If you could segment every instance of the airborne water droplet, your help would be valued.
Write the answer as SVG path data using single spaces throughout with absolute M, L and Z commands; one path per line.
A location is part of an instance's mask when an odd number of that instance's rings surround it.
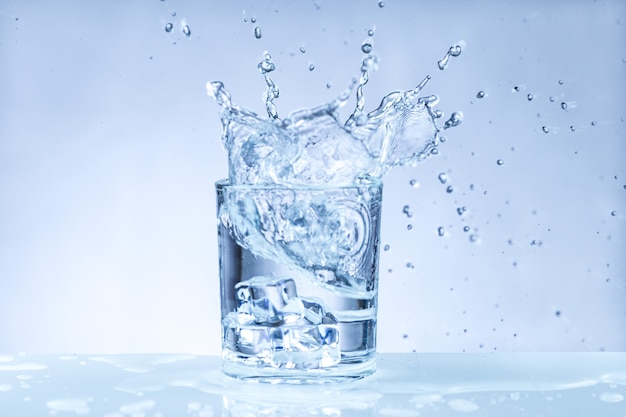
M 439 181 L 443 184 L 445 184 L 447 182 L 448 178 L 446 173 L 442 172 L 438 175 L 438 177 Z
M 444 70 L 447 68 L 449 61 L 450 57 L 456 57 L 460 55 L 462 51 L 462 49 L 461 45 L 457 44 L 452 46 L 451 46 L 443 58 L 439 61 L 438 62 L 438 66 L 440 70 Z
M 502 166 L 504 163 L 505 162 L 501 159 L 498 159 L 497 161 L 497 165 Z
M 445 229 L 443 227 L 439 227 L 437 230 L 438 236 L 443 237 L 445 234 Z
M 368 42 L 364 42 L 361 47 L 362 52 L 367 54 L 371 52 L 372 50 L 372 44 Z
M 482 91 L 480 91 L 476 94 L 476 98 L 479 98 L 480 99 L 485 97 L 485 92 L 481 90 Z
M 253 16 L 250 20 L 251 23 L 256 23 L 256 18 L 254 17 Z
M 446 129 L 457 126 L 461 124 L 463 116 L 461 112 L 453 112 L 450 117 L 445 123 L 444 125 L 444 129 Z
M 528 94 L 527 96 L 527 100 L 530 101 L 534 100 L 533 99 L 533 95 L 532 94 Z
M 173 24 L 171 23 L 167 23 L 165 26 L 165 31 L 169 33 L 170 32 L 173 30 Z
M 182 31 L 185 36 L 190 37 L 191 33 L 190 27 L 189 26 L 185 24 L 182 29 Z
M 468 226 L 464 226 L 463 230 L 464 232 L 468 232 L 470 231 L 470 227 Z
M 549 128 L 547 126 L 543 126 L 542 129 L 543 132 L 545 133 L 549 133 Z
M 451 185 L 449 185 L 446 190 L 447 193 L 452 193 L 454 189 L 453 188 Z
M 385 4 L 383 1 L 379 1 L 378 4 L 379 7 L 382 8 L 386 5 Z
M 312 62 L 308 67 L 309 71 L 313 71 L 315 68 L 315 66 Z
M 368 30 L 368 36 L 372 37 L 373 35 L 374 37 L 374 31 L 375 30 L 372 29 Z
M 256 39 L 260 39 L 262 37 L 261 28 L 257 26 L 257 27 L 254 28 L 254 35 Z
M 568 106 L 566 102 L 562 102 L 561 104 L 561 108 L 564 110 L 566 110 Z
M 302 45 L 299 49 L 300 52 L 304 54 L 305 52 L 306 54 L 306 51 L 304 47 Z
M 409 205 L 405 205 L 403 208 L 403 213 L 409 218 L 413 216 L 413 214 L 411 210 Z
M 383 249 L 385 250 L 383 251 L 388 251 L 390 250 L 390 246 L 389 244 L 385 244 Z

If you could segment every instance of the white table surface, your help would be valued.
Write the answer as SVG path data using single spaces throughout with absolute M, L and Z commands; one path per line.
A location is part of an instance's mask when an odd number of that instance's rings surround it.
M 626 417 L 626 353 L 594 353 L 379 354 L 377 372 L 372 376 L 355 382 L 301 386 L 290 386 L 239 382 L 220 374 L 220 358 L 213 356 L 171 355 L 0 355 L 0 416 L 68 416 L 77 415 L 119 417 L 185 416 L 198 417 L 223 416 L 343 416 L 530 416 L 561 416 Z

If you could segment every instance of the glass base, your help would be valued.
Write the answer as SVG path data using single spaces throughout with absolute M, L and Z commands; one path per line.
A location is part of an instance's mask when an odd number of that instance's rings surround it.
M 278 369 L 267 367 L 257 367 L 231 361 L 224 359 L 222 362 L 222 369 L 223 373 L 230 377 L 251 382 L 256 382 L 274 384 L 314 384 L 335 383 L 361 379 L 374 373 L 376 369 L 376 358 L 374 353 L 369 358 L 359 358 L 359 362 L 345 363 L 342 361 L 339 365 L 326 368 L 306 369 Z

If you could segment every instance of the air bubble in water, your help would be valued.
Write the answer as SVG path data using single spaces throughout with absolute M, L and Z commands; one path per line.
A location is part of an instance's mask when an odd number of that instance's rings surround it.
M 260 39 L 262 37 L 261 28 L 257 26 L 257 27 L 254 28 L 254 35 L 256 39 Z
M 173 30 L 173 24 L 171 23 L 167 23 L 165 26 L 165 31 L 169 33 L 170 32 Z
M 315 66 L 312 62 L 308 67 L 309 71 L 313 71 L 315 68 Z
M 361 49 L 363 53 L 369 54 L 372 50 L 372 44 L 368 42 L 364 42 L 361 46 Z
M 438 178 L 441 183 L 444 184 L 447 182 L 448 178 L 446 173 L 442 172 L 440 174 L 439 172 Z
M 191 33 L 190 27 L 189 26 L 185 24 L 182 29 L 182 31 L 185 36 L 190 37 Z
M 479 98 L 480 99 L 485 97 L 485 92 L 481 90 L 482 91 L 480 91 L 476 94 L 476 98 Z
M 566 102 L 562 102 L 561 104 L 561 108 L 564 110 L 566 110 L 568 106 Z
M 446 121 L 444 125 L 444 129 L 446 129 L 460 125 L 462 121 L 463 117 L 462 113 L 460 112 L 453 112 L 448 120 Z

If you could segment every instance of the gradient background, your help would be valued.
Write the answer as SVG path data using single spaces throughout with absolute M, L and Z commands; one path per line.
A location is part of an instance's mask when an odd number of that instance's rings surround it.
M 412 169 L 397 169 L 386 178 L 382 244 L 391 248 L 381 254 L 379 313 L 379 350 L 386 352 L 427 351 L 571 351 L 626 350 L 626 122 L 626 7 L 622 1 L 452 1 L 443 3 L 387 0 L 381 9 L 376 1 L 193 1 L 171 0 L 97 1 L 0 1 L 0 352 L 96 353 L 179 352 L 218 354 L 220 342 L 214 181 L 226 176 L 226 158 L 221 146 L 218 107 L 205 93 L 206 81 L 223 80 L 236 103 L 263 112 L 264 80 L 255 67 L 267 49 L 278 66 L 273 78 L 282 91 L 277 103 L 279 114 L 331 100 L 358 74 L 361 57 L 360 44 L 375 27 L 374 48 L 381 65 L 365 89 L 367 108 L 373 109 L 387 92 L 414 87 L 427 73 L 433 76 L 425 94 L 439 94 L 445 115 L 459 109 L 465 114 L 463 125 L 449 131 L 439 155 Z M 443 73 L 436 64 L 450 46 L 463 39 L 467 46 Z M 255 25 L 262 29 L 261 40 L 252 35 Z M 445 185 L 437 179 L 442 171 L 449 177 Z M 186 23 L 192 31 L 188 38 L 181 31 Z M 403 214 L 404 205 L 410 205 L 413 217 Z M 168 21 L 175 26 L 170 34 L 163 29 Z

